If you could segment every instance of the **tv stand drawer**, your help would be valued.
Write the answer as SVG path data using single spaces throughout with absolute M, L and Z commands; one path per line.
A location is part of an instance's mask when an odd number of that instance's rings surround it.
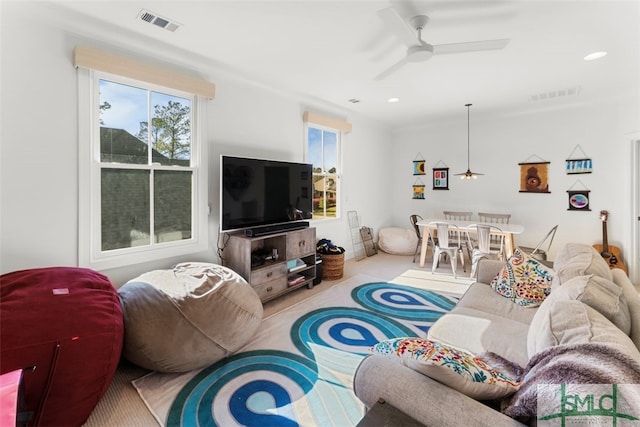
M 253 285 L 258 285 L 265 282 L 274 280 L 278 278 L 286 277 L 287 273 L 287 267 L 285 263 L 279 263 L 274 265 L 253 270 L 251 273 L 251 277 L 250 282 Z
M 286 276 L 263 283 L 257 284 L 258 285 L 252 283 L 253 288 L 259 296 L 260 300 L 264 302 L 277 296 L 284 292 L 287 288 L 287 283 Z

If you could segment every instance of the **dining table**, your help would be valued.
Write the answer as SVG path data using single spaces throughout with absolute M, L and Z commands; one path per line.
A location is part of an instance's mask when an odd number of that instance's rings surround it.
M 460 232 L 473 232 L 476 230 L 471 226 L 475 224 L 486 225 L 496 227 L 501 230 L 501 234 L 493 231 L 492 234 L 500 235 L 504 235 L 504 248 L 506 257 L 509 258 L 513 253 L 515 247 L 514 240 L 514 235 L 520 234 L 524 232 L 524 225 L 510 223 L 504 224 L 489 223 L 476 221 L 462 220 L 456 220 L 437 218 L 419 220 L 416 224 L 421 227 L 423 236 L 421 249 L 419 266 L 424 267 L 428 247 L 427 228 L 436 228 L 435 222 L 444 222 L 456 226 Z

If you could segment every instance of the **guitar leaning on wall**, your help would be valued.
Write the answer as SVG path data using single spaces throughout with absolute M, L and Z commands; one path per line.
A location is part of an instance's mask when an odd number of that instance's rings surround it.
M 600 218 L 602 222 L 602 231 L 603 235 L 602 244 L 595 244 L 593 246 L 607 262 L 610 268 L 617 268 L 621 269 L 627 274 L 627 269 L 621 260 L 621 251 L 617 246 L 609 245 L 607 237 L 607 229 L 608 211 L 602 210 L 600 213 Z

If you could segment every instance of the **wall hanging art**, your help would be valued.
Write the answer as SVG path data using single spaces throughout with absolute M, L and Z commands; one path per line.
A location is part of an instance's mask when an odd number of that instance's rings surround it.
M 520 163 L 520 188 L 519 192 L 550 193 L 548 179 L 548 167 L 550 162 L 542 159 L 535 155 Z M 532 157 L 537 157 L 540 161 L 531 162 Z
M 574 148 L 569 157 L 566 161 L 566 174 L 586 174 L 592 172 L 592 159 L 588 157 L 582 148 L 578 143 Z M 578 158 L 572 157 L 578 149 L 584 157 Z
M 425 199 L 425 186 L 421 179 L 419 178 L 418 178 L 413 185 L 413 199 Z
M 575 211 L 591 211 L 589 204 L 589 196 L 590 190 L 586 189 L 586 187 L 579 179 L 567 190 L 568 196 L 568 210 Z M 581 190 L 573 188 L 578 184 L 585 188 Z
M 425 175 L 425 161 L 422 157 L 421 153 L 418 153 L 416 157 L 413 162 L 413 175 Z
M 448 186 L 449 180 L 449 168 L 440 160 L 433 169 L 433 190 L 449 190 Z M 437 166 L 442 165 L 442 168 Z

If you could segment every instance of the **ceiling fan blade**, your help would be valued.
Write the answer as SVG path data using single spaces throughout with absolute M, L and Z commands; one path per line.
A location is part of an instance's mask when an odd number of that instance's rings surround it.
M 433 45 L 433 54 L 444 54 L 459 53 L 490 50 L 497 50 L 505 48 L 511 40 L 509 39 L 499 39 L 495 40 L 489 40 L 470 42 L 456 43 Z
M 419 44 L 415 30 L 410 28 L 407 22 L 403 19 L 395 8 L 391 7 L 383 9 L 377 11 L 378 16 L 380 17 L 388 29 L 399 38 L 402 42 L 408 46 L 411 46 Z
M 403 57 L 403 59 L 399 61 L 379 74 L 375 77 L 375 80 L 381 80 L 387 77 L 401 68 L 408 63 L 407 59 Z

